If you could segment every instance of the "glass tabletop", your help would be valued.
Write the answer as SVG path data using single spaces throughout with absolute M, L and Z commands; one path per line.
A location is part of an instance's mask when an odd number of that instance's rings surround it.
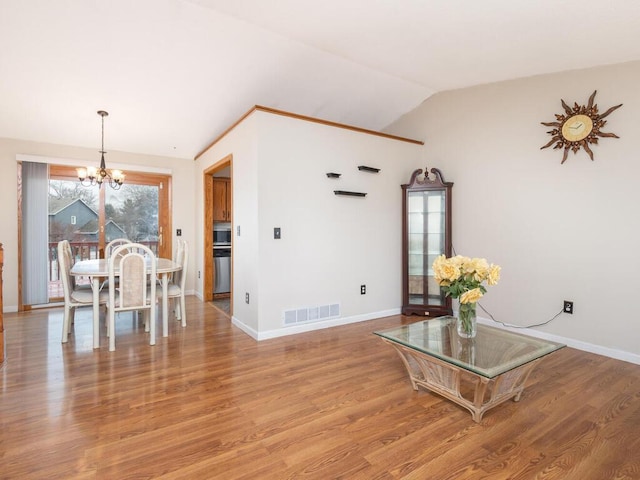
M 476 337 L 472 339 L 461 338 L 456 331 L 456 317 L 445 316 L 373 333 L 392 342 L 397 343 L 488 378 L 493 378 L 505 372 L 518 367 L 564 347 L 565 345 L 515 333 L 505 330 L 478 324 Z

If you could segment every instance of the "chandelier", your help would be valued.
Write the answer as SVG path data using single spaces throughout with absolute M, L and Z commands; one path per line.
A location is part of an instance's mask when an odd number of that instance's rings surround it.
M 78 178 L 83 186 L 88 187 L 96 185 L 100 188 L 103 182 L 108 181 L 108 183 L 112 188 L 116 190 L 120 188 L 124 182 L 125 174 L 120 170 L 111 170 L 111 172 L 107 171 L 105 166 L 104 149 L 104 117 L 108 116 L 108 112 L 101 110 L 97 112 L 102 118 L 102 147 L 100 151 L 101 155 L 101 159 L 99 168 L 92 167 L 80 168 L 77 169 Z

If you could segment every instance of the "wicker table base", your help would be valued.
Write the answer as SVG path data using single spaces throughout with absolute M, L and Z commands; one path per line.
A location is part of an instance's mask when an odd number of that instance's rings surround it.
M 479 423 L 486 411 L 510 399 L 519 401 L 529 375 L 541 359 L 537 359 L 492 378 L 487 378 L 402 345 L 383 338 L 382 340 L 391 345 L 399 354 L 408 372 L 414 390 L 421 386 L 448 399 L 470 411 L 474 421 Z M 465 398 L 461 392 L 461 380 L 463 376 L 471 382 L 473 399 Z

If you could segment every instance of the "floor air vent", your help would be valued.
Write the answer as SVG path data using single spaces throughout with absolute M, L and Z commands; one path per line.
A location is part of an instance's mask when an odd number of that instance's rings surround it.
M 330 304 L 319 306 L 307 307 L 291 310 L 284 311 L 284 325 L 293 325 L 303 323 L 314 322 L 339 317 L 340 315 L 340 304 Z

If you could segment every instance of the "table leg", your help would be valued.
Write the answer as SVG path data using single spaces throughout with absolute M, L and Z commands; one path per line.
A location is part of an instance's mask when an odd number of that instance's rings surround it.
M 163 337 L 168 337 L 168 284 L 168 273 L 164 273 L 161 278 L 162 290 L 162 311 L 163 333 Z
M 93 349 L 99 348 L 100 344 L 100 340 L 99 338 L 100 334 L 99 329 L 99 298 L 100 286 L 99 277 L 91 277 L 91 283 L 93 298 Z

